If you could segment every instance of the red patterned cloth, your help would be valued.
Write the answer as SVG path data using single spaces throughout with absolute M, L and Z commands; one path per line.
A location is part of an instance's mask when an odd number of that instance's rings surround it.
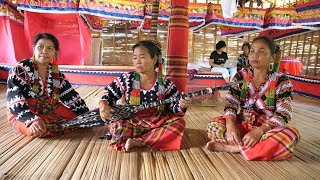
M 174 150 L 179 150 L 181 145 L 184 129 L 185 131 L 185 121 L 177 115 L 166 114 L 159 112 L 157 108 L 151 108 L 138 112 L 134 117 L 129 120 L 121 120 L 111 124 L 110 123 L 109 130 L 112 135 L 111 143 L 109 148 L 123 152 L 125 144 L 128 138 L 134 138 L 142 144 L 152 149 L 157 150 L 165 151 Z
M 56 122 L 63 119 L 67 120 L 71 120 L 77 116 L 73 111 L 65 106 L 61 103 L 56 104 L 56 106 L 52 113 L 49 114 L 51 115 L 46 115 L 39 113 L 38 109 L 36 106 L 37 100 L 35 99 L 26 99 L 26 101 L 29 105 L 30 109 L 31 112 L 35 114 L 43 120 L 47 124 Z M 12 127 L 18 132 L 26 135 L 31 136 L 33 135 L 29 128 L 26 124 L 22 122 L 17 120 L 12 113 L 8 110 L 7 113 L 7 117 Z M 61 134 L 69 133 L 71 131 L 69 130 L 65 130 L 60 132 L 54 131 L 50 131 L 48 132 L 48 136 L 55 136 Z
M 292 158 L 294 150 L 295 145 L 299 142 L 300 138 L 299 131 L 295 127 L 291 126 L 280 126 L 270 130 L 263 135 L 260 140 L 257 144 L 250 148 L 246 148 L 245 146 L 240 146 L 240 152 L 246 160 L 282 160 Z M 226 129 L 226 119 L 221 116 L 220 117 L 212 118 L 209 123 L 208 128 L 208 134 L 209 138 L 215 141 L 220 142 L 227 143 L 225 135 Z M 238 129 L 239 129 L 241 138 L 247 133 L 257 127 L 245 122 L 239 123 L 236 124 Z
M 292 120 L 292 85 L 288 77 L 282 73 L 270 72 L 266 75 L 264 82 L 259 87 L 255 86 L 253 79 L 253 70 L 246 68 L 239 71 L 235 76 L 234 81 L 246 80 L 243 84 L 237 85 L 230 87 L 230 91 L 226 96 L 225 114 L 211 119 L 208 125 L 208 137 L 215 141 L 226 143 L 225 133 L 227 129 L 226 126 L 226 119 L 228 118 L 236 122 L 238 130 L 240 131 L 240 138 L 257 127 L 267 124 L 271 129 L 262 136 L 257 144 L 250 148 L 240 147 L 240 152 L 246 160 L 278 160 L 287 159 L 292 157 L 293 149 L 299 140 L 300 136 L 298 130 L 296 128 L 286 125 Z

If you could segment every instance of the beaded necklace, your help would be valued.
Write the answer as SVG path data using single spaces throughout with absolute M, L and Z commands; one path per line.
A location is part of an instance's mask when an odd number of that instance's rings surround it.
M 54 100 L 58 101 L 60 97 L 59 90 L 60 83 L 59 76 L 59 71 L 58 67 L 57 62 L 56 60 L 53 60 L 52 65 L 52 74 L 53 88 L 53 92 L 52 96 Z M 33 55 L 32 60 L 32 61 L 34 68 L 35 71 L 34 72 L 35 77 L 34 82 L 31 88 L 31 91 L 38 95 L 40 86 L 39 83 L 39 75 L 38 66 L 35 60 L 35 58 Z M 47 91 L 48 93 L 48 90 Z M 48 94 L 49 96 L 49 93 Z
M 139 73 L 135 72 L 134 77 L 132 90 L 130 96 L 130 104 L 133 105 L 140 105 L 140 77 Z M 160 55 L 158 55 L 158 93 L 157 91 L 158 100 L 164 100 L 164 92 L 165 92 L 163 76 L 162 67 L 162 56 Z M 164 110 L 164 105 L 159 105 L 158 108 L 159 111 L 163 112 Z

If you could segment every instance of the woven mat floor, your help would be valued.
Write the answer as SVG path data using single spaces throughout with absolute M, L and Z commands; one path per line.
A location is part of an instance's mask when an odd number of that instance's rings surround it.
M 223 111 L 223 103 L 218 103 L 214 106 L 201 106 L 200 102 L 195 101 L 186 114 L 187 128 L 183 139 L 182 150 L 164 152 L 151 150 L 144 148 L 138 148 L 128 153 L 122 153 L 108 150 L 109 140 L 97 138 L 105 132 L 105 127 L 78 130 L 70 134 L 52 138 L 34 138 L 21 135 L 12 130 L 6 119 L 6 85 L 0 85 L 0 179 L 101 179 L 179 179 L 261 179 L 320 179 L 320 110 L 319 101 L 295 95 L 293 123 L 301 132 L 302 138 L 297 148 L 293 159 L 285 161 L 268 162 L 258 161 L 246 161 L 238 154 L 220 153 L 210 152 L 204 149 L 204 145 L 209 140 L 206 133 L 206 127 L 209 117 L 221 115 Z M 83 86 L 75 88 L 85 100 L 90 109 L 96 108 L 104 88 L 91 86 Z

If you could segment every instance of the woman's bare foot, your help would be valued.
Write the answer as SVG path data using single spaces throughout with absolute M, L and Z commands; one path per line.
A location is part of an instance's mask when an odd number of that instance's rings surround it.
M 240 150 L 238 146 L 239 145 L 231 145 L 223 143 L 212 141 L 211 141 L 207 143 L 205 147 L 206 147 L 206 149 L 210 151 L 221 152 L 225 152 L 236 153 L 240 152 Z
M 131 138 L 127 139 L 127 140 L 124 147 L 126 152 L 127 152 L 131 149 L 135 147 L 141 147 L 144 145 L 142 144 L 138 141 L 132 138 Z

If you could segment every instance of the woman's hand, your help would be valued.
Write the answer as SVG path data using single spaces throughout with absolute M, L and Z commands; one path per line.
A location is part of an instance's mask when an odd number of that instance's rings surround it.
M 188 97 L 187 96 L 184 100 L 184 98 L 180 98 L 179 102 L 181 110 L 182 109 L 188 108 L 189 105 L 192 101 L 192 99 Z M 184 94 L 183 92 L 182 94 Z
M 226 127 L 227 129 L 225 134 L 227 142 L 229 143 L 227 144 L 238 145 L 242 145 L 241 139 L 240 136 L 240 132 L 236 126 L 236 122 L 234 120 L 228 119 L 226 121 Z
M 260 141 L 260 139 L 264 133 L 263 127 L 259 126 L 261 127 L 258 127 L 247 133 L 242 139 L 243 145 L 247 147 L 248 148 L 252 147 L 253 146 Z
M 101 100 L 99 104 L 99 108 L 100 116 L 101 117 L 103 121 L 105 121 L 111 118 L 112 114 L 114 111 L 115 110 L 111 108 L 106 101 L 102 100 Z
M 48 131 L 47 130 L 45 122 L 41 119 L 37 119 L 39 120 L 36 120 L 29 126 L 30 130 L 32 133 L 34 137 L 42 137 L 46 135 Z

